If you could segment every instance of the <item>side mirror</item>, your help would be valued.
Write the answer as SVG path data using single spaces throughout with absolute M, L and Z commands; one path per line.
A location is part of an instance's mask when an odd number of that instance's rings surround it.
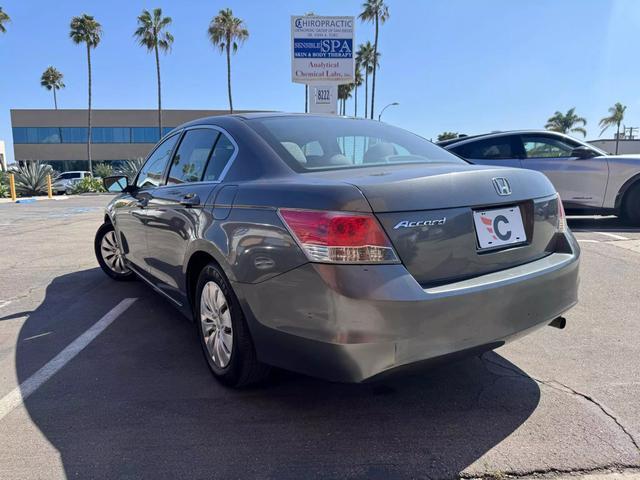
M 123 192 L 127 190 L 129 186 L 127 176 L 123 175 L 116 175 L 114 176 L 109 176 L 102 179 L 103 184 L 105 189 L 109 192 Z
M 597 156 L 596 152 L 588 147 L 584 146 L 574 148 L 571 152 L 571 156 L 580 159 L 588 159 Z

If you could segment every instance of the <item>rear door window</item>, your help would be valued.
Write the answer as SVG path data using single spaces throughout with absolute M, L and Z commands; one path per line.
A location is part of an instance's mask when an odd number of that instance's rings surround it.
M 215 144 L 220 134 L 217 130 L 206 128 L 187 130 L 172 160 L 167 181 L 167 185 L 174 185 L 184 183 L 200 181 Z
M 500 136 L 502 137 L 491 138 L 474 141 L 449 149 L 464 158 L 471 159 L 486 160 L 509 159 L 519 158 L 517 144 L 513 136 Z
M 203 179 L 205 181 L 216 181 L 221 179 L 222 172 L 231 160 L 235 152 L 235 147 L 228 137 L 224 134 L 221 133 L 214 147 L 205 171 Z

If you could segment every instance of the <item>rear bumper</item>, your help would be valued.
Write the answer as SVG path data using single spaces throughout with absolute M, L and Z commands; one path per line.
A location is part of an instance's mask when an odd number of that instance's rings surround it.
M 258 356 L 265 363 L 335 381 L 359 382 L 399 368 L 445 358 L 457 353 L 492 349 L 547 324 L 577 302 L 579 247 L 570 233 L 565 236 L 563 253 L 554 253 L 544 258 L 521 266 L 434 288 L 423 289 L 402 265 L 367 266 L 307 264 L 259 284 L 234 283 L 254 339 Z

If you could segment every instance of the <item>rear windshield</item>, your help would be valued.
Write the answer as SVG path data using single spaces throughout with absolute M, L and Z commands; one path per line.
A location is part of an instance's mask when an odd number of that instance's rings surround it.
M 342 168 L 355 168 L 389 164 L 412 163 L 465 163 L 463 160 L 426 140 L 407 131 L 378 122 L 366 120 L 325 117 L 303 116 L 292 116 L 288 117 L 271 117 L 250 119 L 249 123 L 295 171 L 312 171 Z

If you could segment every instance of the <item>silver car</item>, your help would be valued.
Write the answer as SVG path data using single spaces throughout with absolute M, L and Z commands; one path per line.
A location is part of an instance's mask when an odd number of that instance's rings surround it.
M 528 168 L 542 172 L 550 179 L 562 198 L 565 208 L 572 213 L 593 214 L 613 214 L 621 216 L 631 223 L 640 224 L 640 155 L 611 155 L 589 144 L 560 133 L 536 130 L 503 132 L 459 138 L 438 143 L 438 144 L 475 164 Z
M 236 387 L 262 379 L 272 365 L 336 381 L 358 382 L 443 359 L 491 350 L 544 325 L 565 326 L 561 315 L 577 302 L 579 246 L 567 226 L 556 190 L 542 173 L 518 169 L 472 165 L 414 134 L 375 121 L 288 114 L 244 114 L 201 119 L 176 128 L 159 142 L 131 185 L 124 175 L 104 178 L 107 190 L 123 192 L 111 201 L 94 241 L 98 262 L 107 275 L 117 280 L 142 279 L 194 322 L 206 362 L 217 379 Z
M 91 172 L 87 171 L 68 171 L 60 174 L 56 182 L 52 185 L 52 189 L 54 193 L 59 194 L 67 194 L 71 192 L 76 184 L 86 177 L 90 177 L 92 176 Z

